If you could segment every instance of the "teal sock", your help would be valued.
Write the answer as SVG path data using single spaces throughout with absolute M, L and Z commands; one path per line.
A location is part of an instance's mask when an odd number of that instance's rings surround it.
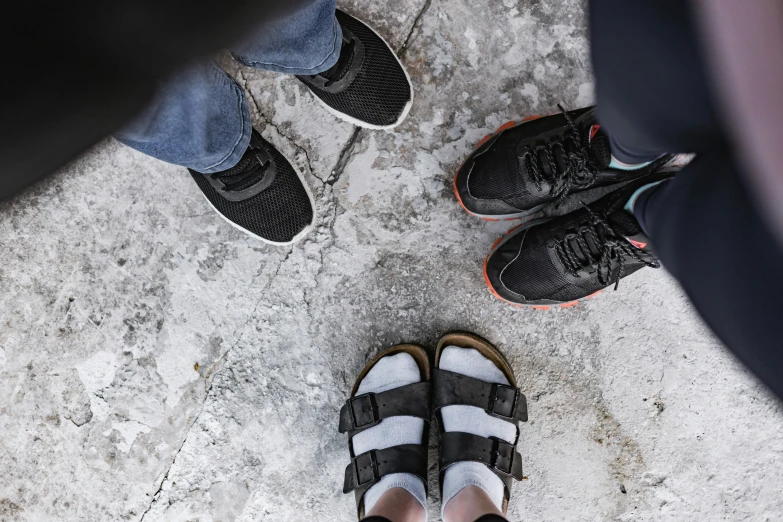
M 640 164 L 632 165 L 623 165 L 617 162 L 613 156 L 608 167 L 620 170 L 629 171 L 635 170 L 651 165 L 652 161 L 645 162 Z
M 633 208 L 636 201 L 641 194 L 645 191 L 667 180 L 662 180 L 644 185 L 635 191 L 631 196 L 625 206 L 624 209 L 633 214 Z

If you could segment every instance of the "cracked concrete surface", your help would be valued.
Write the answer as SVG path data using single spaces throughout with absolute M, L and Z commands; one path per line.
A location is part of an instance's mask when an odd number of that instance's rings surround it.
M 490 297 L 481 278 L 481 263 L 492 242 L 513 224 L 477 222 L 459 209 L 450 192 L 451 175 L 479 138 L 508 120 L 591 103 L 592 91 L 583 1 L 351 0 L 341 6 L 371 23 L 399 50 L 415 84 L 416 98 L 409 119 L 392 133 L 358 130 L 329 116 L 295 79 L 241 67 L 224 57 L 221 62 L 249 93 L 255 126 L 302 170 L 316 197 L 318 226 L 304 242 L 284 250 L 263 245 L 229 227 L 211 211 L 184 169 L 155 161 L 107 139 L 50 179 L 0 209 L 0 521 L 255 521 L 354 520 L 353 499 L 340 493 L 348 448 L 336 429 L 337 413 L 359 369 L 381 348 L 404 340 L 432 344 L 450 328 L 472 329 L 496 342 L 508 356 L 530 401 L 531 422 L 523 426 L 521 450 L 528 479 L 515 486 L 509 520 L 783 520 L 783 436 L 780 407 L 704 328 L 674 281 L 663 271 L 645 270 L 621 282 L 619 289 L 573 308 L 546 312 L 512 309 Z M 430 520 L 438 520 L 436 474 L 431 476 Z

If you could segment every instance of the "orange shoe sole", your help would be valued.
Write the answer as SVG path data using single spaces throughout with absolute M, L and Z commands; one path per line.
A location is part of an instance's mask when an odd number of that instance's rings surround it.
M 515 231 L 526 224 L 523 223 L 512 228 L 493 243 L 490 253 L 485 256 L 483 273 L 485 282 L 492 295 L 503 302 L 517 308 L 531 308 L 535 310 L 549 310 L 554 307 L 565 308 L 569 308 L 577 306 L 580 301 L 576 300 L 564 303 L 548 305 L 530 305 L 511 302 L 499 295 L 492 285 L 488 276 L 487 270 L 489 258 L 498 246 L 509 236 Z M 603 292 L 603 288 L 587 296 L 582 299 L 591 299 Z

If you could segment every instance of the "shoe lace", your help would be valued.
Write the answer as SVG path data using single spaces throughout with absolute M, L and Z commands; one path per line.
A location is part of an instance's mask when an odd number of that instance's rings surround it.
M 660 264 L 651 254 L 637 247 L 630 242 L 612 226 L 606 218 L 583 205 L 589 214 L 590 218 L 589 222 L 579 227 L 578 231 L 567 234 L 555 244 L 555 252 L 565 267 L 574 277 L 579 277 L 579 271 L 591 267 L 596 267 L 598 280 L 604 286 L 610 286 L 613 282 L 617 290 L 626 259 L 633 258 L 649 267 L 659 268 Z M 612 260 L 617 260 L 617 270 L 612 270 Z
M 325 86 L 328 87 L 342 79 L 350 69 L 353 62 L 354 56 L 355 38 L 343 39 L 341 49 L 340 55 L 337 62 L 329 69 L 323 72 L 314 75 L 310 75 L 310 78 L 321 77 L 326 80 Z
M 223 185 L 222 190 L 229 192 L 244 190 L 253 185 L 261 181 L 272 163 L 270 159 L 263 161 L 260 158 L 251 148 L 245 154 L 238 164 L 230 169 L 208 175 L 214 180 L 219 180 Z
M 558 201 L 558 205 L 575 187 L 585 187 L 591 185 L 595 180 L 600 170 L 591 155 L 589 145 L 584 138 L 582 133 L 571 117 L 562 106 L 558 104 L 559 109 L 565 118 L 569 127 L 564 138 L 553 143 L 539 145 L 534 147 L 527 146 L 526 150 L 522 156 L 530 179 L 534 182 L 537 188 L 541 190 L 543 181 L 551 181 L 550 192 Z M 558 150 L 564 165 L 558 164 L 555 157 Z M 549 169 L 550 173 L 547 177 L 545 166 Z

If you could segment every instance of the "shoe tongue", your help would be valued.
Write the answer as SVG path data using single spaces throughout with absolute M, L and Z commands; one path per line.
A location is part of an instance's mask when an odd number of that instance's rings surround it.
M 615 230 L 626 237 L 633 236 L 640 234 L 642 231 L 637 221 L 634 216 L 624 209 L 616 210 L 608 216 L 608 220 Z
M 233 184 L 230 190 L 237 191 L 244 190 L 257 183 L 261 182 L 269 169 L 262 169 L 256 157 L 256 152 L 249 147 L 238 164 L 220 174 L 220 176 L 223 180 Z
M 248 149 L 238 163 L 233 167 L 225 171 L 220 174 L 221 177 L 229 177 L 237 175 L 247 170 L 250 164 L 255 158 L 254 154 L 252 153 L 252 149 Z
M 597 126 L 593 126 L 588 132 L 593 136 L 589 138 L 589 144 L 590 154 L 599 170 L 605 170 L 608 168 L 611 161 L 611 152 L 608 138 L 603 132 L 598 131 L 593 135 L 593 129 Z
M 584 141 L 580 143 L 587 143 L 590 157 L 598 169 L 602 171 L 608 169 L 611 159 L 611 154 L 608 137 L 598 129 L 601 127 L 597 124 L 580 131 L 587 133 L 581 137 Z M 552 158 L 561 172 L 567 168 L 567 161 L 566 154 L 573 152 L 578 148 L 578 144 L 572 139 L 566 139 L 562 141 L 563 148 L 558 148 L 553 151 Z M 542 156 L 540 160 L 546 174 L 551 177 L 554 175 L 551 171 L 547 158 Z
M 624 209 L 618 209 L 608 216 L 608 221 L 616 231 L 627 239 L 633 245 L 651 254 L 652 252 L 650 241 L 634 216 Z
M 333 82 L 338 81 L 347 74 L 353 62 L 354 51 L 353 53 L 354 44 L 353 40 L 347 41 L 343 40 L 341 50 L 340 56 L 336 64 L 326 71 L 320 74 L 328 80 Z

